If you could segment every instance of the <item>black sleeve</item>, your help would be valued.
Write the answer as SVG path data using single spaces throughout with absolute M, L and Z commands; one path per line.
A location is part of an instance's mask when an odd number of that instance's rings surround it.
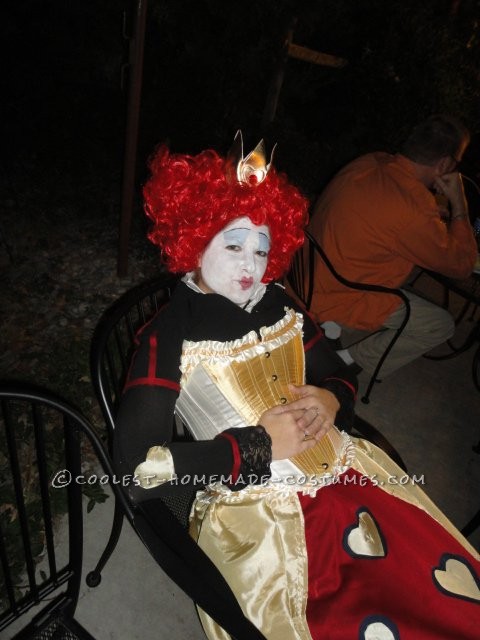
M 306 368 L 306 383 L 330 390 L 335 395 L 340 403 L 340 407 L 336 417 L 336 426 L 350 433 L 353 426 L 354 414 L 354 406 L 358 385 L 356 377 L 349 369 L 344 362 L 330 346 L 321 329 L 308 315 L 304 313 L 304 341 Z
M 180 478 L 189 475 L 193 484 L 202 485 L 201 479 L 207 475 L 228 476 L 232 470 L 233 460 L 232 445 L 226 440 L 216 440 L 196 442 L 172 442 L 174 430 L 174 410 L 180 387 L 180 361 L 183 338 L 187 331 L 186 324 L 190 316 L 188 307 L 181 300 L 171 307 L 163 309 L 137 336 L 137 348 L 132 359 L 126 384 L 115 422 L 114 447 L 114 456 L 118 472 L 124 476 L 133 476 L 136 467 L 145 460 L 149 449 L 153 446 L 168 446 L 172 454 L 176 476 Z M 133 499 L 153 499 L 156 493 L 162 493 L 162 487 L 147 489 L 133 486 L 131 490 Z
M 181 486 L 194 485 L 199 488 L 208 482 L 209 477 L 228 477 L 231 472 L 233 463 L 232 448 L 228 440 L 220 439 L 204 441 L 180 442 L 172 442 L 174 423 L 174 407 L 177 395 L 175 391 L 160 387 L 138 386 L 126 391 L 120 406 L 116 422 L 114 445 L 114 455 L 117 467 L 123 476 L 132 476 L 138 464 L 145 460 L 151 446 L 168 446 L 172 455 L 176 474 L 181 481 Z M 153 498 L 164 493 L 171 493 L 172 486 L 168 483 L 156 488 L 146 489 L 130 484 L 130 496 L 136 501 Z

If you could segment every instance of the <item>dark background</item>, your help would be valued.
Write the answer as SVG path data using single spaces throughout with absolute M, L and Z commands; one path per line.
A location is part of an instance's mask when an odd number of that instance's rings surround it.
M 480 2 L 476 0 L 435 0 L 425 3 L 414 0 L 241 0 L 149 0 L 145 45 L 143 84 L 137 159 L 136 206 L 139 211 L 139 188 L 146 175 L 147 156 L 159 142 L 168 141 L 175 151 L 195 152 L 210 146 L 226 152 L 237 128 L 243 128 L 247 151 L 264 135 L 268 143 L 279 142 L 276 164 L 314 198 L 335 170 L 355 156 L 373 149 L 394 149 L 412 123 L 435 111 L 460 115 L 475 136 L 467 159 L 473 173 L 478 172 L 480 120 Z M 2 81 L 2 188 L 4 205 L 38 221 L 97 210 L 102 215 L 119 216 L 120 207 L 128 80 L 121 86 L 122 67 L 128 62 L 129 42 L 121 33 L 132 34 L 137 0 L 19 0 L 3 6 L 1 26 L 4 49 Z M 345 68 L 329 68 L 289 58 L 284 67 L 284 77 L 275 119 L 268 125 L 261 126 L 269 88 L 281 56 L 287 28 L 294 23 L 294 43 L 347 59 Z
M 80 407 L 103 433 L 104 425 L 90 380 L 89 353 L 92 332 L 105 309 L 128 288 L 159 271 L 158 252 L 146 242 L 140 193 L 149 154 L 159 142 L 168 141 L 174 151 L 195 153 L 208 146 L 226 152 L 238 127 L 243 129 L 247 150 L 264 134 L 269 144 L 279 141 L 276 163 L 313 199 L 336 169 L 355 156 L 373 149 L 394 150 L 410 125 L 432 112 L 447 112 L 462 117 L 474 135 L 466 170 L 475 178 L 480 170 L 480 0 L 148 0 L 142 97 L 135 181 L 134 220 L 130 244 L 129 277 L 117 278 L 116 263 L 124 158 L 130 40 L 138 0 L 5 0 L 0 11 L 1 72 L 0 77 L 0 378 L 32 381 L 57 392 Z M 475 479 L 469 411 L 476 393 L 467 376 L 471 355 L 451 360 L 447 375 L 421 358 L 392 382 L 393 394 L 372 403 L 373 413 L 364 414 L 405 454 L 413 453 L 412 466 L 423 473 L 423 457 L 431 460 L 428 491 L 459 527 L 477 509 Z M 340 70 L 288 59 L 275 120 L 262 126 L 269 89 L 281 57 L 287 29 L 294 24 L 294 43 L 347 59 L 349 63 Z M 450 468 L 464 472 L 452 478 L 445 471 L 447 455 Z M 431 450 L 432 433 L 440 445 Z

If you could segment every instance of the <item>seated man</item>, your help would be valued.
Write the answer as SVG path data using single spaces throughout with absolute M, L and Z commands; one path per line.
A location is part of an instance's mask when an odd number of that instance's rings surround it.
M 348 280 L 397 288 L 404 284 L 416 265 L 454 278 L 466 278 L 472 273 L 477 254 L 477 247 L 469 221 L 467 204 L 460 175 L 456 170 L 470 139 L 467 129 L 451 116 L 434 115 L 415 127 L 396 155 L 380 152 L 370 153 L 353 161 L 337 174 L 318 199 L 309 227 L 338 272 Z M 348 364 L 356 363 L 370 374 L 404 318 L 404 306 L 396 296 L 349 289 L 338 283 L 320 259 L 316 267 L 314 292 L 311 310 L 318 321 L 333 321 L 343 326 L 368 330 L 383 329 L 339 353 Z M 386 376 L 451 337 L 454 331 L 454 321 L 447 311 L 411 293 L 407 293 L 412 308 L 409 322 L 383 365 L 382 375 Z M 444 220 L 446 209 L 438 205 L 432 189 L 448 204 L 448 221 Z

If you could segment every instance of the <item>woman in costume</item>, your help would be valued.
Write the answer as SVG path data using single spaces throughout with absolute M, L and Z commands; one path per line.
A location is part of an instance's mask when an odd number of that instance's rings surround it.
M 116 433 L 116 455 L 124 472 L 136 473 L 140 486 L 132 490 L 136 500 L 150 500 L 172 483 L 188 481 L 199 489 L 191 516 L 191 533 L 224 575 L 248 618 L 271 640 L 375 638 L 382 639 L 478 638 L 480 599 L 478 554 L 417 486 L 391 482 L 404 474 L 385 454 L 369 443 L 347 436 L 353 419 L 355 381 L 313 323 L 276 284 L 302 241 L 308 203 L 294 187 L 266 161 L 262 143 L 244 159 L 241 136 L 237 134 L 233 152 L 225 159 L 210 150 L 195 156 L 173 155 L 163 146 L 151 160 L 152 175 L 144 190 L 147 213 L 153 224 L 149 239 L 160 246 L 169 271 L 185 273 L 170 302 L 141 332 L 120 408 Z M 174 411 L 195 437 L 196 442 L 171 442 Z M 229 637 L 209 617 L 199 612 L 208 638 L 219 640 Z

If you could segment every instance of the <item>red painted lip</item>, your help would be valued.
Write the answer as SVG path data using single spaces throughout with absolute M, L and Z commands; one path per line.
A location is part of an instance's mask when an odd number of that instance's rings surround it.
M 253 283 L 253 278 L 243 278 L 239 281 L 240 287 L 241 285 L 242 290 L 246 290 L 252 287 Z

